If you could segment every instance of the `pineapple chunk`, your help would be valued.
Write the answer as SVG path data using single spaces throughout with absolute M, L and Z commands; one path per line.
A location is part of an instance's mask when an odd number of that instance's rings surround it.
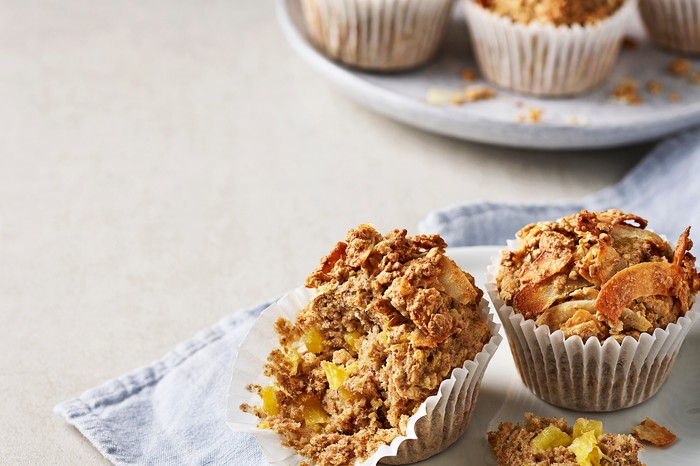
M 303 337 L 307 350 L 315 354 L 319 354 L 323 351 L 324 347 L 321 334 L 319 330 L 315 327 L 310 327 L 305 333 Z
M 351 392 L 347 389 L 343 387 L 342 386 L 339 390 L 339 392 L 344 399 L 348 399 L 352 396 Z
M 573 437 L 577 438 L 581 436 L 586 432 L 593 431 L 596 438 L 604 434 L 603 428 L 603 424 L 601 421 L 591 420 L 583 418 L 578 418 L 573 427 Z
M 583 434 L 574 440 L 568 448 L 568 450 L 575 454 L 577 462 L 580 466 L 600 466 L 600 461 L 603 456 L 603 454 L 597 444 L 597 440 L 594 431 L 588 431 Z
M 285 355 L 285 360 L 291 365 L 290 371 L 290 375 L 293 376 L 297 375 L 299 366 L 301 362 L 301 356 L 296 348 L 291 348 Z
M 262 389 L 260 395 L 263 401 L 262 406 L 262 411 L 269 415 L 277 415 L 279 411 L 276 396 L 275 394 L 276 390 L 274 386 L 267 386 Z
M 349 374 L 345 367 L 341 365 L 339 366 L 327 361 L 322 361 L 321 366 L 324 371 L 330 388 L 334 390 L 339 389 L 342 385 L 348 378 Z
M 318 433 L 321 429 L 323 424 L 328 423 L 328 415 L 323 408 L 319 399 L 315 397 L 309 397 L 304 402 L 303 411 L 304 421 L 306 426 Z
M 388 336 L 386 332 L 387 331 L 382 331 L 377 334 L 379 340 L 383 346 L 388 346 Z
M 358 332 L 351 332 L 344 335 L 344 339 L 345 341 L 352 350 L 356 352 L 358 351 L 358 341 L 361 336 L 362 335 Z
M 530 444 L 533 449 L 538 450 L 545 450 L 560 446 L 566 446 L 570 445 L 572 441 L 571 437 L 556 426 L 550 425 L 539 433 L 538 435 L 531 440 Z

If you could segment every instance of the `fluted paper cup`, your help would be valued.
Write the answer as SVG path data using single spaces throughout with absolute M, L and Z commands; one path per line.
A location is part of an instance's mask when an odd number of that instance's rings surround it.
M 700 53 L 700 0 L 639 0 L 640 13 L 647 30 L 654 41 L 661 46 L 675 51 L 696 54 Z
M 357 68 L 379 71 L 394 71 L 408 69 L 422 65 L 434 57 L 442 44 L 453 4 L 452 0 L 302 0 L 302 8 L 308 34 L 314 45 L 326 55 L 332 59 Z
M 666 381 L 683 341 L 699 312 L 697 303 L 683 316 L 663 329 L 658 328 L 651 334 L 643 333 L 638 340 L 627 335 L 620 344 L 613 337 L 602 341 L 596 338 L 590 338 L 585 342 L 578 336 L 565 337 L 561 329 L 551 333 L 548 325 L 536 326 L 534 320 L 525 318 L 500 298 L 495 279 L 500 265 L 500 256 L 493 258 L 487 272 L 486 288 L 504 327 L 517 368 L 523 382 L 536 396 L 553 405 L 578 411 L 597 412 L 613 411 L 637 405 L 652 397 Z M 513 241 L 508 243 L 511 249 L 516 247 L 517 242 Z
M 494 322 L 487 301 L 482 299 L 480 306 L 481 315 L 487 321 L 491 334 L 491 339 L 475 357 L 452 371 L 451 375 L 440 384 L 437 394 L 427 398 L 409 420 L 405 436 L 399 436 L 389 444 L 382 446 L 364 462 L 355 462 L 364 466 L 373 466 L 380 462 L 387 464 L 408 464 L 427 458 L 445 449 L 460 437 L 465 431 L 474 408 L 484 371 L 502 339 L 498 332 L 500 326 Z M 281 316 L 293 321 L 298 313 L 310 302 L 315 292 L 305 288 L 298 288 L 264 310 L 240 345 L 234 366 L 228 401 L 227 423 L 234 432 L 247 432 L 253 434 L 263 451 L 268 462 L 274 465 L 297 465 L 305 459 L 289 448 L 281 445 L 281 437 L 271 430 L 256 428 L 261 419 L 240 410 L 240 404 L 260 405 L 261 401 L 257 394 L 249 392 L 246 388 L 249 384 L 269 385 L 272 381 L 263 374 L 263 369 L 270 351 L 278 346 L 278 336 L 274 329 L 274 322 Z
M 541 96 L 563 96 L 579 94 L 597 86 L 608 76 L 616 61 L 627 23 L 634 11 L 636 1 L 628 0 L 609 17 L 589 25 L 562 25 L 546 24 L 535 21 L 525 24 L 514 21 L 510 18 L 501 16 L 481 6 L 474 0 L 463 0 L 467 20 L 478 65 L 483 75 L 497 85 L 523 93 Z

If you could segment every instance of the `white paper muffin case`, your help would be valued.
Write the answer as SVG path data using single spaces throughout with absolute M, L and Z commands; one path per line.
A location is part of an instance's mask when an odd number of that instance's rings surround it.
M 595 338 L 590 338 L 585 342 L 578 336 L 566 338 L 560 329 L 552 333 L 547 325 L 536 326 L 534 320 L 525 318 L 503 302 L 499 295 L 495 280 L 501 256 L 492 258 L 492 265 L 488 267 L 486 288 L 502 322 L 519 373 L 523 382 L 536 396 L 553 405 L 577 411 L 598 412 L 614 411 L 640 404 L 654 395 L 664 383 L 673 365 L 683 341 L 699 312 L 697 304 L 675 323 L 670 324 L 664 329 L 657 329 L 651 334 L 642 333 L 638 341 L 629 335 L 620 343 L 610 337 L 602 342 Z M 518 243 L 508 242 L 511 248 Z
M 409 419 L 406 436 L 397 437 L 388 445 L 382 446 L 361 465 L 373 466 L 380 462 L 387 464 L 408 464 L 427 458 L 445 449 L 460 437 L 466 429 L 476 401 L 480 384 L 485 370 L 502 339 L 499 333 L 500 325 L 494 323 L 487 301 L 482 299 L 480 306 L 481 315 L 487 320 L 492 337 L 473 361 L 466 361 L 462 367 L 453 370 L 450 377 L 442 381 L 437 394 L 426 399 Z M 241 344 L 235 361 L 228 401 L 227 423 L 234 432 L 247 432 L 253 434 L 263 451 L 268 462 L 274 465 L 297 465 L 304 459 L 291 449 L 281 445 L 281 438 L 273 431 L 256 427 L 260 421 L 256 416 L 242 412 L 239 408 L 241 404 L 260 405 L 261 401 L 258 395 L 245 390 L 249 384 L 267 385 L 271 382 L 262 372 L 269 352 L 280 344 L 273 325 L 280 316 L 294 321 L 298 312 L 304 308 L 314 295 L 314 291 L 304 288 L 298 288 L 264 310 Z
M 475 55 L 482 74 L 496 85 L 522 93 L 540 96 L 563 96 L 579 94 L 594 88 L 606 78 L 615 64 L 627 23 L 634 11 L 636 0 L 629 0 L 610 17 L 590 25 L 557 26 L 534 21 L 527 24 L 516 22 L 509 18 L 500 16 L 471 0 L 463 0 Z
M 435 56 L 443 41 L 454 0 L 301 0 L 302 8 L 308 34 L 315 46 L 332 59 L 357 68 L 380 71 L 395 71 L 413 68 L 425 63 Z
M 661 46 L 680 52 L 700 54 L 700 0 L 639 0 L 640 12 L 644 23 L 652 39 Z

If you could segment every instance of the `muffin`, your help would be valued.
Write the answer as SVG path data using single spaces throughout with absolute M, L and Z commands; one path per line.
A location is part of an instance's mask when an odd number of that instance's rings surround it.
M 569 427 L 567 421 L 562 418 L 548 418 L 537 416 L 531 413 L 525 413 L 525 424 L 500 423 L 496 431 L 489 432 L 487 437 L 499 466 L 559 465 L 564 466 L 644 466 L 638 459 L 638 454 L 643 448 L 632 435 L 604 433 L 602 422 L 583 418 L 577 419 L 573 427 Z
M 319 50 L 331 59 L 356 68 L 377 71 L 398 71 L 414 68 L 424 64 L 436 55 L 443 41 L 454 0 L 302 0 L 302 10 L 309 38 Z
M 307 279 L 305 286 L 313 291 L 306 301 L 284 317 L 260 316 L 264 325 L 272 321 L 279 343 L 259 365 L 260 378 L 247 368 L 251 361 L 236 362 L 244 371 L 233 374 L 239 395 L 245 379 L 254 398 L 231 397 L 229 410 L 240 408 L 234 430 L 242 430 L 242 424 L 252 420 L 263 448 L 275 441 L 293 449 L 299 456 L 320 465 L 346 465 L 361 461 L 401 464 L 422 460 L 445 449 L 464 432 L 473 408 L 483 371 L 500 341 L 496 326 L 489 318 L 488 307 L 473 279 L 445 255 L 445 242 L 437 235 L 406 236 L 406 230 L 395 230 L 384 236 L 367 224 L 349 231 Z M 251 342 L 273 337 L 272 327 L 267 335 L 255 333 Z M 241 349 L 247 356 L 258 353 L 243 343 Z M 279 434 L 272 440 L 269 433 Z
M 517 367 L 525 385 L 542 399 L 557 406 L 584 411 L 610 411 L 635 405 L 653 396 L 666 379 L 685 336 L 698 311 L 691 309 L 700 281 L 690 249 L 689 227 L 681 236 L 674 251 L 661 236 L 645 229 L 648 222 L 641 217 L 616 210 L 598 212 L 584 211 L 559 220 L 528 225 L 517 233 L 517 238 L 503 254 L 500 263 L 490 268 L 488 289 L 506 330 Z
M 634 2 L 630 0 L 592 0 L 584 2 L 572 0 L 463 0 L 468 24 L 477 61 L 483 75 L 495 84 L 518 92 L 539 96 L 568 96 L 585 92 L 599 85 L 609 74 L 615 64 L 627 23 L 634 10 Z
M 654 42 L 663 47 L 675 52 L 679 52 L 696 54 L 700 53 L 700 0 L 639 0 L 639 7 L 642 19 L 649 34 Z

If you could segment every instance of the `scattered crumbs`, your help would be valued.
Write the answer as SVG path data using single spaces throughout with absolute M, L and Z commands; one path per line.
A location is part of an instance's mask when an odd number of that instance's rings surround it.
M 656 95 L 661 94 L 659 93 L 663 92 L 664 87 L 662 83 L 658 81 L 654 80 L 650 80 L 649 82 L 648 80 L 646 87 L 649 93 Z
M 426 96 L 426 100 L 429 104 L 438 106 L 451 104 L 454 105 L 462 105 L 468 102 L 472 102 L 494 98 L 497 94 L 494 90 L 486 86 L 475 86 L 464 90 L 456 90 L 440 88 L 429 88 Z
M 473 102 L 479 100 L 484 100 L 493 98 L 497 95 L 495 91 L 489 87 L 483 86 L 476 87 L 467 88 L 464 93 L 467 102 Z
M 668 71 L 673 75 L 680 77 L 685 77 L 691 72 L 692 66 L 691 62 L 688 59 L 678 58 L 669 63 Z
M 523 102 L 519 100 L 515 102 L 515 107 L 518 108 L 522 108 L 524 104 L 523 103 Z
M 588 125 L 589 122 L 587 117 L 583 116 L 576 116 L 572 115 L 567 118 L 567 124 L 571 126 L 584 126 Z
M 672 103 L 676 103 L 680 101 L 681 99 L 681 97 L 679 93 L 677 92 L 671 92 L 669 95 L 669 101 Z
M 543 113 L 544 115 L 544 110 L 540 108 L 528 107 L 526 110 L 526 114 L 517 114 L 515 118 L 516 122 L 521 123 L 529 123 L 533 124 L 538 123 L 542 120 Z
M 626 49 L 634 49 L 638 48 L 639 42 L 637 38 L 630 36 L 624 36 L 622 40 L 622 47 Z
M 633 105 L 638 105 L 644 102 L 639 93 L 639 85 L 638 81 L 630 78 L 625 78 L 616 85 L 611 95 L 611 99 L 624 104 Z
M 463 80 L 470 82 L 472 82 L 476 80 L 476 74 L 474 70 L 470 68 L 467 68 L 462 71 L 462 76 Z
M 700 85 L 700 71 L 693 71 L 690 75 L 689 80 L 691 84 Z

